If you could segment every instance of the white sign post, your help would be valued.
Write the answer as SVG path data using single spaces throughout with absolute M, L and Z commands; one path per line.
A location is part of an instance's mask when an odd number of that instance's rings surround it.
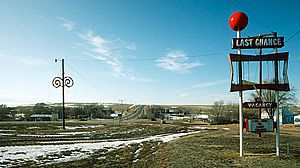
M 234 12 L 229 19 L 229 25 L 231 28 L 233 30 L 237 32 L 237 39 L 241 38 L 241 30 L 242 30 L 247 26 L 248 22 L 248 18 L 246 14 L 242 12 Z M 243 155 L 243 115 L 242 110 L 243 96 L 242 91 L 240 88 L 239 93 L 239 124 L 240 142 L 240 157 L 244 156 Z M 239 69 L 239 86 L 241 87 L 242 85 L 242 62 L 240 59 L 241 53 L 241 49 L 242 48 L 238 47 L 238 51 L 239 59 L 238 63 Z
M 280 154 L 280 130 L 279 113 L 279 93 L 276 89 L 275 94 L 275 101 L 277 102 L 276 113 L 276 155 L 279 156 Z M 279 80 L 278 82 L 278 61 L 275 61 L 275 67 L 274 65 L 275 71 L 275 84 L 278 84 Z M 275 54 L 279 52 L 278 51 L 277 47 L 275 48 L 274 49 Z M 277 37 L 277 33 L 274 33 L 274 37 Z
M 243 155 L 243 111 L 242 113 L 243 109 L 242 105 L 243 101 L 243 93 L 241 89 L 239 92 L 239 126 L 240 142 L 240 157 L 244 156 Z M 243 62 L 239 61 L 239 80 L 241 84 L 242 78 L 242 63 Z M 241 32 L 239 29 L 237 32 L 237 38 L 240 38 L 241 36 Z M 238 48 L 238 55 L 241 55 L 241 48 Z

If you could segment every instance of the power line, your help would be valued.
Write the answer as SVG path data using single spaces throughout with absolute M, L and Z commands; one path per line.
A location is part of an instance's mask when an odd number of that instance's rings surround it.
M 241 1 L 236 1 L 237 3 L 241 3 L 239 4 L 243 6 L 243 9 L 244 7 L 247 11 L 248 12 L 253 16 L 266 28 L 271 32 L 272 32 L 274 31 L 270 28 L 271 27 L 267 25 L 267 24 L 254 14 L 254 12 L 251 12 L 254 10 L 249 10 L 246 6 L 248 5 Z
M 217 13 L 212 10 L 211 10 L 207 7 L 206 7 L 202 4 L 200 4 L 200 2 L 196 0 L 193 0 L 194 3 L 198 4 L 198 7 L 200 7 L 211 14 L 211 15 L 215 16 L 220 23 L 223 24 L 225 23 L 226 25 L 227 21 L 223 19 L 225 18 L 223 17 Z
M 202 54 L 191 55 L 186 57 L 193 58 L 201 57 L 212 56 L 216 56 L 220 55 L 227 54 L 227 52 L 220 52 L 216 53 Z M 160 59 L 158 58 L 142 58 L 140 59 L 120 59 L 120 61 L 127 62 L 132 62 L 147 61 L 154 61 Z M 65 61 L 79 61 L 77 62 L 84 61 L 92 61 L 105 62 L 105 60 L 91 59 L 68 59 Z
M 101 89 L 96 86 L 98 85 L 96 85 L 90 81 L 76 70 L 70 65 L 71 64 L 66 63 L 67 66 L 78 75 L 91 85 L 97 90 L 100 92 L 101 92 L 106 95 L 114 99 L 119 101 L 120 99 L 117 98 L 107 93 Z
M 273 30 L 263 21 L 252 12 L 249 10 L 247 11 L 252 14 L 258 21 L 262 23 L 262 25 L 263 25 L 271 32 L 273 32 Z
M 298 34 L 300 33 L 300 30 L 298 31 L 286 40 L 285 43 L 286 43 L 293 38 Z

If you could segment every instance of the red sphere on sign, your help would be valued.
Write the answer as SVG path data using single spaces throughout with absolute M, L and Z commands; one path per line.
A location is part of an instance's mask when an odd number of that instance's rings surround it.
M 231 15 L 229 20 L 229 24 L 232 30 L 233 29 L 235 31 L 240 31 L 242 30 L 247 26 L 248 22 L 248 18 L 246 14 L 242 12 L 236 12 Z

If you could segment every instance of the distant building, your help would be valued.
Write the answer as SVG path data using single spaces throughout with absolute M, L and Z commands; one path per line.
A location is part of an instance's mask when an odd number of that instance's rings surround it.
M 46 114 L 34 114 L 29 117 L 30 120 L 33 121 L 57 121 L 58 119 L 58 115 L 59 114 L 55 113 L 50 115 Z
M 172 107 L 170 108 L 166 108 L 162 109 L 162 113 L 166 115 L 167 116 L 179 116 L 183 117 L 185 115 L 183 111 L 180 109 L 176 107 Z
M 282 124 L 294 124 L 294 114 L 295 116 L 294 112 L 293 112 L 288 109 L 283 109 L 282 112 Z
M 294 124 L 294 121 L 295 113 L 291 111 L 287 108 L 283 108 L 285 109 L 279 109 L 279 123 L 282 124 Z M 262 119 L 269 118 L 268 114 L 266 112 L 262 112 L 262 116 L 261 117 Z M 276 113 L 274 116 L 274 121 L 276 121 Z
M 109 117 L 116 118 L 122 113 L 120 113 L 116 111 L 115 111 L 111 113 L 110 115 L 111 116 Z
M 81 121 L 85 121 L 89 120 L 89 116 L 87 115 L 78 115 L 78 120 Z
M 199 114 L 198 115 L 194 115 L 191 117 L 195 119 L 199 119 L 208 120 L 209 118 L 210 117 L 206 114 Z

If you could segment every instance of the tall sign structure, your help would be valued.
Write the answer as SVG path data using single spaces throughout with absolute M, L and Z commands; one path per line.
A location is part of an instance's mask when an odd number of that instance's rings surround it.
M 279 157 L 280 137 L 279 112 L 278 95 L 278 91 L 290 91 L 287 72 L 288 62 L 288 53 L 278 53 L 278 48 L 282 48 L 284 45 L 284 37 L 278 37 L 276 32 L 269 34 L 246 38 L 241 38 L 241 31 L 248 25 L 248 18 L 246 14 L 242 12 L 236 12 L 229 18 L 229 24 L 232 29 L 237 32 L 237 38 L 232 38 L 232 49 L 238 49 L 238 54 L 229 54 L 230 67 L 231 73 L 231 81 L 230 92 L 239 92 L 239 110 L 240 152 L 240 156 L 243 157 L 243 108 L 260 108 L 259 119 L 261 116 L 261 108 L 276 108 L 276 153 Z M 247 102 L 243 103 L 243 90 L 259 90 L 259 94 L 260 102 Z M 261 97 L 261 89 L 275 90 L 275 102 L 264 102 Z M 250 64 L 257 64 L 259 68 L 259 79 L 257 80 L 250 79 L 251 77 L 250 72 L 253 73 L 250 69 Z M 273 75 L 270 80 L 269 75 L 264 74 L 263 69 L 263 65 L 266 64 L 269 68 L 269 62 L 274 63 Z M 260 55 L 241 55 L 241 49 L 260 49 Z M 274 53 L 272 54 L 262 55 L 262 48 L 274 48 Z M 245 64 L 248 64 L 248 76 L 244 74 Z M 265 120 L 257 120 L 254 122 L 250 120 L 249 123 L 264 122 Z M 263 81 L 263 76 L 265 79 L 267 75 L 269 78 Z M 260 129 L 261 132 L 266 129 Z M 282 73 L 279 75 L 280 69 Z M 267 73 L 270 73 L 268 68 Z
M 241 38 L 241 30 L 242 30 L 247 26 L 248 22 L 248 18 L 246 14 L 242 12 L 236 12 L 230 17 L 229 22 L 230 28 L 237 32 L 237 37 L 238 39 Z M 243 94 L 242 90 L 239 90 L 239 123 L 240 141 L 240 155 L 242 158 L 243 154 L 243 119 L 242 108 L 243 98 Z M 239 68 L 238 81 L 243 81 L 242 80 L 242 63 L 240 59 L 240 57 L 238 57 L 238 70 Z M 238 55 L 241 55 L 241 48 L 238 48 Z M 240 82 L 238 86 L 242 86 L 242 82 Z

